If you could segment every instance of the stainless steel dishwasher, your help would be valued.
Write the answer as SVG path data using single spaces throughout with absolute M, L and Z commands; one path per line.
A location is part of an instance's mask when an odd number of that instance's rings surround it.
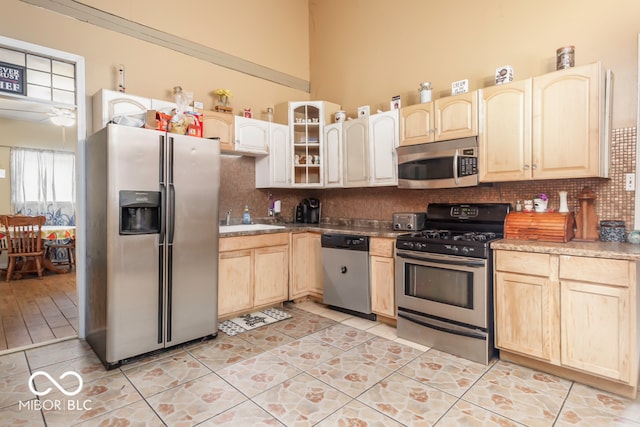
M 331 308 L 371 320 L 376 320 L 376 315 L 372 313 L 369 265 L 369 237 L 361 236 L 337 234 L 323 234 L 321 238 L 322 254 L 324 295 L 323 302 Z

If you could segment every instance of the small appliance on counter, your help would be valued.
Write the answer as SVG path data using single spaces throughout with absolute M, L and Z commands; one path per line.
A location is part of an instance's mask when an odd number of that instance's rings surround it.
M 426 212 L 404 212 L 400 213 L 393 213 L 393 230 L 416 231 L 423 230 L 425 226 L 426 220 Z
M 297 205 L 295 209 L 295 223 L 300 223 L 317 224 L 320 222 L 321 210 L 321 204 L 319 200 L 314 198 L 306 198 Z

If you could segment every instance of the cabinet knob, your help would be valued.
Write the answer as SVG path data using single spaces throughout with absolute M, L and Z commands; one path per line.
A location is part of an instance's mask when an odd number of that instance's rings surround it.
M 532 169 L 537 169 L 537 164 L 533 164 L 532 167 Z
M 530 166 L 527 164 L 524 165 L 524 170 L 528 170 Z

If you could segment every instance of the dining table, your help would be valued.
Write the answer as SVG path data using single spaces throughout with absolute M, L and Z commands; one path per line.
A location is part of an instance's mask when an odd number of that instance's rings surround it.
M 76 231 L 76 226 L 54 225 L 45 225 L 41 227 L 41 236 L 43 243 L 43 247 L 47 242 L 62 241 L 67 241 L 70 239 L 75 239 Z M 59 274 L 64 273 L 69 273 L 68 269 L 59 268 L 47 257 L 43 253 L 42 262 L 43 269 Z M 6 229 L 2 226 L 0 226 L 0 241 L 4 240 L 3 248 L 6 248 Z

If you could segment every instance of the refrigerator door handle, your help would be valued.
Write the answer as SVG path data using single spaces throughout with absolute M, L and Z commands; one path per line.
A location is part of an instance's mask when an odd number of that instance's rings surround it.
M 167 314 L 167 326 L 166 338 L 167 342 L 171 342 L 172 338 L 172 265 L 173 245 L 168 243 L 167 248 L 167 309 L 166 307 Z
M 163 341 L 163 314 L 164 300 L 163 277 L 163 267 L 164 249 L 164 245 L 162 242 L 159 244 L 159 248 L 158 255 L 159 253 L 158 272 L 158 308 L 157 312 L 158 318 L 157 333 L 157 343 L 162 345 Z
M 174 137 L 168 137 L 168 158 L 167 167 L 168 201 L 168 222 L 167 239 L 169 244 L 173 243 L 174 232 L 175 228 L 175 191 L 173 179 L 174 173 L 173 174 L 174 162 Z

